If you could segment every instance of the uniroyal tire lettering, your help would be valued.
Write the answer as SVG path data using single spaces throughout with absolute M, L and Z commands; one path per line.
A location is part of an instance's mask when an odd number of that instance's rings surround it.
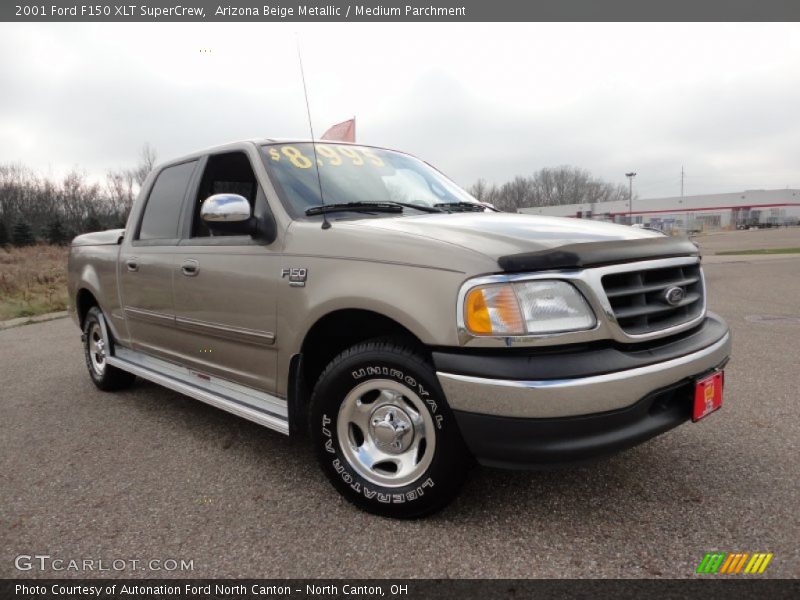
M 377 366 L 373 367 L 367 367 L 365 370 L 367 375 L 378 375 L 389 376 L 389 368 L 384 366 L 382 367 Z
M 351 372 L 352 378 L 358 380 L 368 376 L 388 376 L 396 379 L 400 381 L 404 381 L 409 385 L 416 388 L 418 385 L 415 379 L 411 376 L 406 376 L 404 372 L 392 367 L 376 365 L 356 369 Z

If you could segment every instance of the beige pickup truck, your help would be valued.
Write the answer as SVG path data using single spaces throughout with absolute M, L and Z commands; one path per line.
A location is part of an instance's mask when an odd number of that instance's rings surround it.
M 285 434 L 309 434 L 324 472 L 347 499 L 368 511 L 394 517 L 421 517 L 443 507 L 455 496 L 473 463 L 512 468 L 542 467 L 591 458 L 624 449 L 718 409 L 722 401 L 723 373 L 731 345 L 727 324 L 706 309 L 705 285 L 697 249 L 691 242 L 621 225 L 503 213 L 480 203 L 431 166 L 409 155 L 380 148 L 325 142 L 259 140 L 215 147 L 162 164 L 151 173 L 131 211 L 126 229 L 86 234 L 73 240 L 69 261 L 69 293 L 73 317 L 82 330 L 88 374 L 101 390 L 121 389 L 142 377 Z

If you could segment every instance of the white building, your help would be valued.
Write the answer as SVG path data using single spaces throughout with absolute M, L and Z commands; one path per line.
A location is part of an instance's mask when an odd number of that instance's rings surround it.
M 776 190 L 749 190 L 743 192 L 645 199 L 634 199 L 632 208 L 628 200 L 621 201 L 526 208 L 518 209 L 520 213 L 582 218 L 589 218 L 626 224 L 639 223 L 669 232 L 674 231 L 705 231 L 754 226 L 768 226 L 797 225 L 800 221 L 800 189 L 780 189 Z

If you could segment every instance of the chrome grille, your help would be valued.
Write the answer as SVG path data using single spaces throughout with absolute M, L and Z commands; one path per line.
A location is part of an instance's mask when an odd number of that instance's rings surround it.
M 704 308 L 704 293 L 701 269 L 699 264 L 686 265 L 621 272 L 602 276 L 602 285 L 620 328 L 629 335 L 646 334 L 683 324 L 700 316 Z M 667 300 L 667 291 L 676 287 L 682 290 L 683 298 L 671 304 Z

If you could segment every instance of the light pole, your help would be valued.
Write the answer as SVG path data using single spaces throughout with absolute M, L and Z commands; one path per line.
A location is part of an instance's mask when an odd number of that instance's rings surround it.
M 629 172 L 625 174 L 629 181 L 629 225 L 633 225 L 632 216 L 632 186 L 633 178 L 638 174 L 635 172 Z

